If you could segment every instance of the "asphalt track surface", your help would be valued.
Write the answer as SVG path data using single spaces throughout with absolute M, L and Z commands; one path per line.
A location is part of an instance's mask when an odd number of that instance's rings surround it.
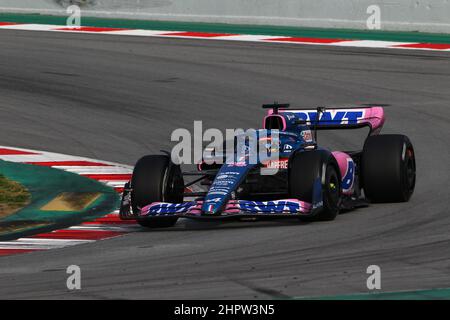
M 213 223 L 181 222 L 172 230 L 136 232 L 119 238 L 74 247 L 0 258 L 0 298 L 237 298 L 282 298 L 366 292 L 367 266 L 375 264 L 382 268 L 382 291 L 392 291 L 450 287 L 449 143 L 450 139 L 450 54 L 437 52 L 270 44 L 13 31 L 1 30 L 0 35 L 0 144 L 66 153 L 131 164 L 142 155 L 170 147 L 170 132 L 178 127 L 193 128 L 193 120 L 203 120 L 205 128 L 259 127 L 262 117 L 261 103 L 277 100 L 301 106 L 366 103 L 389 103 L 384 133 L 404 133 L 410 137 L 416 149 L 418 174 L 416 191 L 409 203 L 376 205 L 341 215 L 334 222 L 300 223 L 295 221 L 221 224 Z M 82 290 L 70 292 L 66 288 L 66 267 L 73 263 L 82 267 Z M 338 148 L 358 148 L 338 133 L 333 138 Z

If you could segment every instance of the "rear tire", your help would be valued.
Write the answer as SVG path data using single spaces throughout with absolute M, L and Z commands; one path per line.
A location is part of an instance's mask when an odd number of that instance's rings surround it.
M 322 191 L 323 205 L 322 209 L 313 216 L 307 217 L 307 216 L 299 218 L 306 221 L 314 220 L 327 221 L 334 220 L 339 213 L 341 198 L 340 176 L 337 163 L 331 153 L 324 151 L 307 151 L 301 152 L 294 155 L 290 163 L 289 180 L 289 188 L 290 196 L 297 199 L 312 203 L 314 182 L 319 178 L 324 177 L 322 184 Z M 326 170 L 324 174 L 322 173 L 323 167 Z
M 135 214 L 139 213 L 142 208 L 154 202 L 162 202 L 179 203 L 183 201 L 184 183 L 180 167 L 181 166 L 172 164 L 169 156 L 163 155 L 149 155 L 142 158 L 136 163 L 131 180 L 131 186 L 132 190 L 131 197 L 131 201 L 132 209 Z M 169 227 L 174 225 L 178 219 L 177 217 L 150 217 L 143 219 L 138 219 L 138 223 L 144 227 L 153 228 Z
M 361 164 L 363 187 L 366 198 L 372 202 L 405 202 L 409 200 L 414 190 L 416 178 L 416 172 L 415 155 L 413 147 L 407 135 L 378 135 L 369 137 L 365 142 L 363 151 Z

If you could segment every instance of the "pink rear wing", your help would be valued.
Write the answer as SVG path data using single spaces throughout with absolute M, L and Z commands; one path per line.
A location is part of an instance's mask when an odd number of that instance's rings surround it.
M 365 126 L 369 126 L 372 134 L 378 133 L 381 129 L 385 120 L 384 111 L 382 107 L 374 106 L 369 107 L 347 108 L 327 108 L 321 115 L 319 121 L 317 118 L 317 110 L 313 109 L 281 109 L 278 111 L 280 115 L 287 119 L 294 117 L 299 120 L 304 120 L 311 128 L 324 129 L 345 129 L 360 128 Z M 270 110 L 268 115 L 272 114 L 272 110 Z

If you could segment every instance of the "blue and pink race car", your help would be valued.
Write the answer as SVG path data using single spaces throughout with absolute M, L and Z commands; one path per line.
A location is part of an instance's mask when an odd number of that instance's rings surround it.
M 244 138 L 244 143 L 233 143 L 231 159 L 225 150 L 215 151 L 209 159 L 205 158 L 196 171 L 182 172 L 180 165 L 174 164 L 168 154 L 144 156 L 136 163 L 131 181 L 125 185 L 120 211 L 121 219 L 135 219 L 141 225 L 152 228 L 173 226 L 179 218 L 206 219 L 250 219 L 299 218 L 303 220 L 333 220 L 341 212 L 379 202 L 404 202 L 409 200 L 414 190 L 416 165 L 414 149 L 407 136 L 394 134 L 379 135 L 385 119 L 383 107 L 377 106 L 368 106 L 353 108 L 290 109 L 288 104 L 275 104 L 262 106 L 269 110 L 263 121 L 263 129 L 253 131 L 258 146 L 264 146 L 269 156 L 256 155 L 256 161 L 252 161 L 256 149 L 249 139 Z M 321 130 L 362 128 L 367 126 L 370 131 L 361 151 L 333 151 L 317 145 L 317 131 Z M 193 192 L 192 186 L 197 186 Z

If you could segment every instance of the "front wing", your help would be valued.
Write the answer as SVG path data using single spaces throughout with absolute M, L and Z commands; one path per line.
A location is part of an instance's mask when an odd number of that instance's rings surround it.
M 283 200 L 263 201 L 235 200 L 229 200 L 224 208 L 219 215 L 206 214 L 202 212 L 203 201 L 192 201 L 180 203 L 173 203 L 155 202 L 143 208 L 139 214 L 138 219 L 143 219 L 155 217 L 164 217 L 173 216 L 191 218 L 215 218 L 238 217 L 290 217 L 311 215 L 313 206 L 309 203 L 295 199 L 281 199 Z

